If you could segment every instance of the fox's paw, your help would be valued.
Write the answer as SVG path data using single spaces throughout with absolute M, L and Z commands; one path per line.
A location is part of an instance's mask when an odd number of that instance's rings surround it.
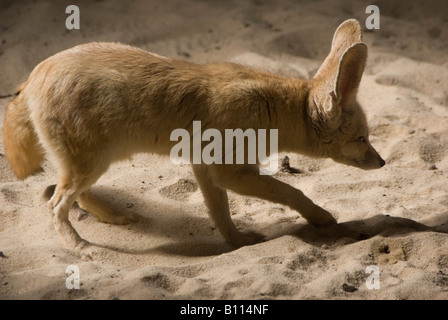
M 98 216 L 99 220 L 106 223 L 118 225 L 124 225 L 137 222 L 139 221 L 139 215 L 135 213 L 131 212 L 122 213 L 118 213 L 114 211 L 111 211 L 106 214 L 102 212 L 102 215 Z
M 337 224 L 337 221 L 329 212 L 322 208 L 316 205 L 312 213 L 308 218 L 307 216 L 307 221 L 311 224 L 316 227 L 325 227 Z
M 252 245 L 261 242 L 265 237 L 264 235 L 251 231 L 246 231 L 242 232 L 239 232 L 232 235 L 231 239 L 227 241 L 233 246 L 238 248 L 243 246 Z
M 81 260 L 88 261 L 98 261 L 103 254 L 108 251 L 107 250 L 107 249 L 99 247 L 89 243 L 87 243 L 81 247 L 76 248 L 80 256 Z
M 78 242 L 74 248 L 74 249 L 78 254 L 82 260 L 87 261 L 91 261 L 94 259 L 93 258 L 90 254 L 91 251 L 93 247 L 96 247 L 87 241 L 82 239 L 82 240 Z

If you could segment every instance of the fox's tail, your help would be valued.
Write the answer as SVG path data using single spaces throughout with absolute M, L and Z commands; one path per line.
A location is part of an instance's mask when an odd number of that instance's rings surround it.
M 4 121 L 3 131 L 6 156 L 10 166 L 18 178 L 24 179 L 35 172 L 41 170 L 41 164 L 44 159 L 44 153 L 42 148 L 39 144 L 39 140 L 30 117 L 30 113 L 21 93 L 25 85 L 22 85 L 16 93 L 16 98 L 7 105 Z

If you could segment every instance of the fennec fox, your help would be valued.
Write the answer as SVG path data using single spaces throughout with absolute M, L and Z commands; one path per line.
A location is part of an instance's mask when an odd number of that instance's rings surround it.
M 385 163 L 369 142 L 366 118 L 355 97 L 367 59 L 367 46 L 361 42 L 361 29 L 357 20 L 347 20 L 339 26 L 334 35 L 330 52 L 315 76 L 309 80 L 290 78 L 259 71 L 249 67 L 231 63 L 223 63 L 200 65 L 159 56 L 130 46 L 116 43 L 89 43 L 58 53 L 39 64 L 20 88 L 17 96 L 7 107 L 4 124 L 4 143 L 9 164 L 18 177 L 23 179 L 39 169 L 46 153 L 58 169 L 58 183 L 48 204 L 55 227 L 67 246 L 81 250 L 93 247 L 78 235 L 69 220 L 69 210 L 75 201 L 84 209 L 102 221 L 115 224 L 125 224 L 138 219 L 134 214 L 120 214 L 90 194 L 90 188 L 114 161 L 125 159 L 138 152 L 148 152 L 168 155 L 175 142 L 170 141 L 170 133 L 177 128 L 184 128 L 191 133 L 193 120 L 201 120 L 203 129 L 214 128 L 223 133 L 226 128 L 278 129 L 278 152 L 295 152 L 313 157 L 329 157 L 341 163 L 365 169 L 381 168 Z M 296 210 L 310 223 L 319 227 L 337 223 L 331 214 L 315 204 L 300 191 L 268 175 L 259 175 L 259 165 L 193 164 L 192 167 L 212 219 L 226 241 L 237 247 L 255 243 L 261 239 L 261 235 L 250 231 L 240 232 L 231 220 L 226 189 L 243 195 L 257 197 L 288 206 Z

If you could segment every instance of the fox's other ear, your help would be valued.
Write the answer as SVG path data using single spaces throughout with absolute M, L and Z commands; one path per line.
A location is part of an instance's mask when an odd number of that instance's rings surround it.
M 317 72 L 314 78 L 328 78 L 335 74 L 335 70 L 338 66 L 340 60 L 347 49 L 354 44 L 362 41 L 362 34 L 360 25 L 358 21 L 354 19 L 349 19 L 342 23 L 337 29 L 334 34 L 332 42 L 331 50 L 329 54 L 326 58 Z
M 330 94 L 335 102 L 344 104 L 343 102 L 351 98 L 355 95 L 360 83 L 367 59 L 367 45 L 363 43 L 355 43 L 345 51 L 340 61 L 336 79 L 334 89 Z

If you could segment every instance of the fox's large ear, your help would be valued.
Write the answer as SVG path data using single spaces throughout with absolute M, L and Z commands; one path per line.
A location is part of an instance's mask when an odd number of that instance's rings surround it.
M 329 54 L 324 61 L 314 77 L 315 78 L 329 78 L 335 76 L 340 61 L 344 53 L 348 48 L 354 44 L 362 41 L 362 36 L 361 29 L 360 25 L 358 21 L 354 19 L 349 19 L 342 23 L 337 29 L 334 34 L 332 42 L 331 50 Z
M 328 121 L 336 125 L 339 118 L 344 108 L 349 108 L 350 104 L 344 103 L 355 95 L 362 77 L 367 58 L 367 46 L 361 42 L 361 29 L 359 24 L 355 19 L 350 19 L 341 24 L 334 34 L 331 51 L 314 77 L 314 87 L 312 94 L 314 103 L 318 109 L 318 111 L 323 113 Z
M 330 78 L 326 78 L 316 86 L 313 92 L 313 97 L 314 103 L 320 110 L 326 114 L 327 119 L 333 122 L 339 118 L 343 110 L 348 110 L 352 104 L 346 102 L 355 97 L 365 68 L 367 57 L 367 46 L 363 43 L 355 43 L 345 51 L 340 60 L 338 67 L 334 73 Z
M 360 83 L 367 59 L 367 45 L 363 43 L 355 43 L 345 51 L 340 61 L 338 70 L 334 85 L 334 89 L 330 94 L 335 102 L 338 104 L 345 105 L 345 102 L 355 95 Z

